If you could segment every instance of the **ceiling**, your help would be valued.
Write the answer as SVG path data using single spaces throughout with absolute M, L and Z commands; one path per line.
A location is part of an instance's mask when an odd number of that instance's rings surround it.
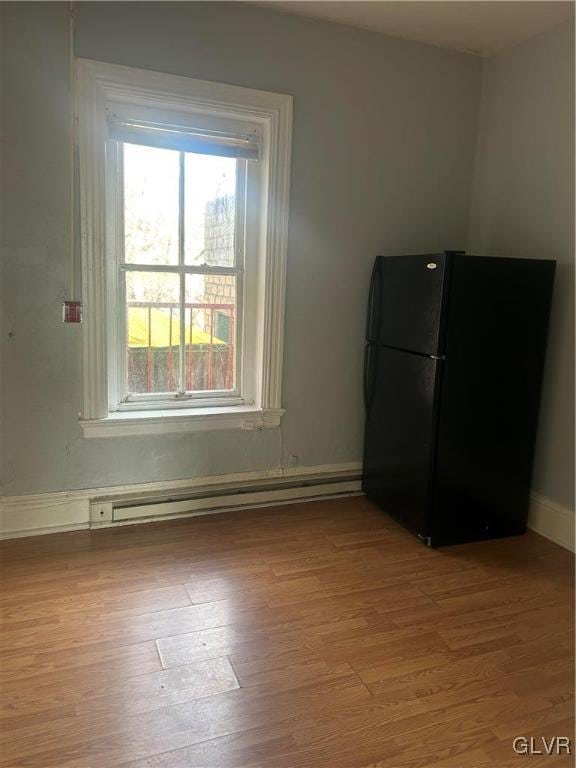
M 487 57 L 500 50 L 514 45 L 561 23 L 573 14 L 574 3 L 536 0 L 406 0 L 339 1 L 325 0 L 313 2 L 305 0 L 269 0 L 265 5 L 288 13 L 302 15 L 367 29 L 389 35 Z

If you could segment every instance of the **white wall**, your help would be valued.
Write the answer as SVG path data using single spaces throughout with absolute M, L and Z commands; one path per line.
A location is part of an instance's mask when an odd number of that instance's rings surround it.
M 574 122 L 574 31 L 572 21 L 559 26 L 484 62 L 480 125 L 470 226 L 469 250 L 489 255 L 557 259 L 557 267 L 532 488 L 562 508 L 574 511 Z
M 67 3 L 3 3 L 2 81 L 4 162 L 2 184 L 3 258 L 3 441 L 2 494 L 14 495 L 275 468 L 295 455 L 300 466 L 360 461 L 363 425 L 361 374 L 366 295 L 373 255 L 466 247 L 482 62 L 474 57 L 239 3 L 78 3 L 78 56 L 292 94 L 295 112 L 283 402 L 287 410 L 281 430 L 83 441 L 77 422 L 81 401 L 80 328 L 60 323 L 60 303 L 67 293 Z

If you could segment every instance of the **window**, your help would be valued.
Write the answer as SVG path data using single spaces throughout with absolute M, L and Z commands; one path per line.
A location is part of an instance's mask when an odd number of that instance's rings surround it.
M 118 226 L 122 234 L 112 267 L 116 272 L 119 309 L 116 313 L 119 372 L 118 407 L 154 402 L 182 402 L 211 397 L 242 397 L 240 366 L 243 323 L 242 298 L 243 293 L 246 168 L 247 160 L 241 158 L 188 152 L 111 140 L 109 150 L 113 157 L 111 186 L 116 184 Z
M 80 60 L 77 69 L 84 309 L 84 407 L 81 422 L 86 437 L 212 429 L 249 429 L 278 426 L 281 415 L 281 372 L 291 111 L 290 97 Z

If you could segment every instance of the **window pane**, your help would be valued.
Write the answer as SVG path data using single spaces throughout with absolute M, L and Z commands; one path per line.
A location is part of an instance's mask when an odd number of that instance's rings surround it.
M 177 392 L 179 388 L 179 344 L 180 336 L 179 289 L 180 280 L 177 274 L 130 271 L 126 273 L 126 292 L 127 314 L 126 328 L 127 340 L 127 387 L 130 394 L 153 392 Z
M 235 235 L 236 159 L 232 158 L 186 153 L 185 158 L 185 192 L 184 196 L 185 216 L 185 262 L 190 265 L 235 266 Z
M 178 264 L 179 210 L 179 153 L 175 151 L 124 143 L 124 193 L 125 261 L 129 263 L 171 265 Z
M 185 370 L 186 390 L 197 391 L 233 390 L 235 386 L 235 362 L 236 358 L 235 339 L 236 315 L 236 275 L 195 274 L 186 276 L 186 327 Z

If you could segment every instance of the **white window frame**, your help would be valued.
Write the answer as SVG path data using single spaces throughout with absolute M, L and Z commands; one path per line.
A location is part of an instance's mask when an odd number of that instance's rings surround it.
M 282 415 L 281 394 L 292 117 L 292 96 L 244 88 L 87 60 L 78 58 L 76 67 L 83 316 L 83 408 L 80 421 L 85 437 L 101 437 L 221 429 L 258 429 L 278 426 Z M 111 338 L 115 321 L 107 311 L 111 288 L 108 240 L 110 228 L 110 200 L 106 193 L 107 111 L 127 105 L 169 114 L 204 116 L 209 120 L 238 121 L 245 125 L 257 126 L 261 137 L 261 157 L 257 163 L 247 162 L 248 212 L 258 210 L 257 220 L 249 215 L 246 221 L 246 257 L 255 260 L 245 268 L 253 270 L 257 278 L 246 282 L 244 296 L 244 328 L 254 329 L 248 343 L 243 338 L 242 397 L 215 399 L 187 401 L 194 407 L 182 407 L 182 403 L 139 403 L 122 410 L 112 410 L 116 401 L 115 378 L 117 367 L 109 358 L 118 351 L 117 342 Z

